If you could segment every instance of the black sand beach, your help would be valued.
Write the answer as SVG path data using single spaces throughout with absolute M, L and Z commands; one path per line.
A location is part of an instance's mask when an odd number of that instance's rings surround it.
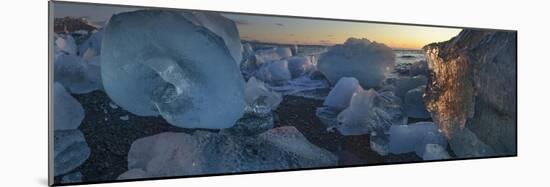
M 78 172 L 82 173 L 82 180 L 92 182 L 97 181 L 114 180 L 122 173 L 127 171 L 127 155 L 131 145 L 137 139 L 165 132 L 185 132 L 190 133 L 194 131 L 173 126 L 160 117 L 143 117 L 134 115 L 114 104 L 103 91 L 96 91 L 86 94 L 72 94 L 81 103 L 85 110 L 85 117 L 79 129 L 82 131 L 91 150 L 91 155 L 86 162 L 68 174 Z M 283 101 L 275 112 L 276 116 L 274 127 L 293 125 L 312 143 L 333 153 L 339 157 L 339 164 L 343 166 L 350 165 L 364 165 L 394 162 L 401 162 L 422 161 L 413 153 L 382 156 L 371 150 L 368 135 L 354 136 L 344 136 L 336 132 L 329 132 L 315 115 L 316 108 L 322 105 L 323 101 L 294 96 L 285 96 Z M 59 176 L 54 178 L 58 183 L 63 176 Z

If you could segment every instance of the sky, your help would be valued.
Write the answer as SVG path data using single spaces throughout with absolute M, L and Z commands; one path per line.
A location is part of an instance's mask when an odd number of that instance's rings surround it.
M 425 45 L 435 42 L 439 42 L 448 40 L 457 35 L 462 29 L 450 28 L 418 26 L 405 25 L 338 21 L 314 19 L 304 19 L 280 17 L 268 16 L 261 16 L 237 14 L 222 14 L 226 17 L 236 22 L 242 40 L 255 40 L 265 42 L 292 44 L 300 44 L 331 45 L 343 43 L 346 39 L 351 37 L 360 38 L 366 38 L 372 41 L 385 44 L 393 48 L 402 49 L 420 49 Z M 103 22 L 108 20 L 112 15 L 117 13 L 137 10 L 140 8 L 114 6 L 81 4 L 56 3 L 54 7 L 54 17 L 86 17 L 94 22 Z

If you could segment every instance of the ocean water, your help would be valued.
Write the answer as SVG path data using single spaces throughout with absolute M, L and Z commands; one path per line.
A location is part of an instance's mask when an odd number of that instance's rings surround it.
M 409 64 L 422 60 L 426 60 L 424 53 L 422 50 L 394 50 L 396 57 L 396 64 Z

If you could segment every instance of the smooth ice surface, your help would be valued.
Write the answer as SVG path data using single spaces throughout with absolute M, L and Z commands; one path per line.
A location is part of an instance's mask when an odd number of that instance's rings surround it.
M 288 47 L 277 47 L 276 49 L 276 53 L 282 58 L 288 57 L 292 56 L 292 53 L 290 48 Z
M 418 87 L 423 85 L 427 85 L 428 79 L 423 75 L 417 75 L 419 76 L 408 77 L 410 76 L 405 76 L 397 78 L 394 83 L 395 89 L 395 94 L 401 98 L 405 98 L 406 93 L 410 90 Z
M 495 156 L 495 150 L 479 139 L 476 134 L 467 128 L 456 131 L 452 138 L 449 139 L 449 143 L 450 147 L 456 155 L 458 157 L 464 158 L 467 157 L 480 157 Z
M 388 136 L 385 134 L 378 134 L 374 132 L 371 132 L 370 137 L 370 149 L 375 152 L 382 156 L 388 155 L 389 151 Z
M 291 74 L 292 78 L 296 78 L 304 75 L 311 72 L 311 71 L 315 70 L 315 65 L 311 63 L 310 58 L 303 56 L 294 56 L 284 59 L 288 61 L 288 68 Z
M 390 123 L 393 125 L 403 125 L 407 124 L 407 117 L 402 107 L 402 103 L 401 99 L 394 94 L 394 92 L 390 91 L 380 91 L 378 94 L 377 100 L 376 101 L 376 105 L 384 112 L 380 115 L 385 117 L 383 121 L 386 123 Z
M 100 55 L 101 53 L 101 44 L 103 36 L 103 30 L 99 30 L 92 33 L 90 37 L 79 46 L 79 54 L 84 57 L 84 53 L 85 55 L 87 51 L 93 51 L 97 54 L 95 55 Z
M 111 18 L 105 30 L 103 41 L 101 59 L 101 70 L 105 91 L 116 104 L 134 114 L 141 116 L 155 116 L 159 114 L 171 124 L 180 127 L 217 129 L 231 127 L 243 115 L 245 106 L 244 88 L 245 82 L 234 60 L 221 37 L 202 26 L 198 26 L 178 12 L 158 10 L 141 10 L 143 11 L 128 12 L 115 15 Z
M 420 122 L 407 125 L 394 125 L 390 127 L 389 134 L 389 152 L 395 154 L 399 154 L 411 152 L 415 152 L 419 157 L 423 156 L 425 148 L 427 144 L 437 144 L 445 148 L 447 145 L 447 141 L 443 134 L 439 131 L 436 125 L 432 122 Z
M 281 94 L 269 90 L 262 81 L 260 81 L 253 77 L 251 77 L 246 84 L 245 91 L 245 99 L 248 107 L 255 113 L 265 114 L 275 110 L 278 106 L 282 99 Z
M 195 24 L 199 26 L 203 26 L 215 34 L 222 38 L 228 49 L 231 55 L 237 64 L 240 64 L 242 59 L 242 54 L 243 48 L 241 44 L 239 32 L 236 25 L 234 21 L 227 18 L 218 13 L 210 12 L 184 12 L 184 16 Z
M 54 70 L 54 78 L 55 82 L 61 83 L 69 92 L 81 94 L 82 93 L 88 93 L 95 90 L 102 88 L 101 76 L 100 72 L 99 63 L 91 64 L 83 60 L 79 57 L 74 55 L 69 55 L 63 54 L 55 57 Z
M 274 113 L 271 112 L 267 113 L 259 113 L 255 112 L 247 111 L 236 123 L 233 127 L 222 130 L 230 134 L 238 136 L 247 136 L 256 135 L 264 132 L 273 128 L 274 126 Z
M 292 54 L 289 47 L 274 47 L 272 48 L 266 49 L 262 49 L 255 51 L 255 54 L 256 64 L 260 65 L 285 58 L 285 57 L 289 57 L 293 55 Z
M 277 60 L 265 64 L 256 72 L 255 76 L 259 79 L 265 82 L 272 84 L 280 84 L 285 82 L 291 79 L 291 75 L 288 69 L 288 62 L 285 60 Z
M 73 172 L 75 173 L 71 173 L 63 176 L 61 180 L 61 183 L 75 183 L 82 182 L 82 176 L 81 172 Z
M 141 169 L 131 169 L 123 173 L 117 177 L 117 180 L 134 179 L 143 179 L 153 177 L 146 172 Z
M 304 168 L 333 166 L 337 164 L 337 157 L 331 153 L 312 144 L 294 127 L 287 126 L 269 130 L 260 134 L 252 136 L 243 136 L 224 133 L 216 133 L 201 131 L 197 131 L 192 134 L 167 132 L 139 139 L 132 143 L 128 156 L 128 171 L 119 177 L 124 179 L 146 177 L 159 177 L 223 173 L 242 172 Z
M 353 95 L 364 90 L 359 83 L 356 78 L 350 77 L 342 77 L 336 84 L 329 93 L 324 102 L 323 105 L 339 110 L 342 110 L 348 107 L 351 99 Z
M 449 159 L 451 158 L 445 149 L 445 148 L 440 145 L 436 144 L 426 144 L 424 153 L 423 154 L 422 159 L 425 160 L 440 160 Z
M 342 135 L 359 135 L 366 134 L 373 131 L 378 130 L 383 130 L 387 128 L 392 123 L 386 122 L 390 116 L 381 108 L 376 103 L 377 97 L 379 97 L 378 93 L 372 89 L 370 89 L 366 91 L 361 91 L 353 95 L 351 99 L 349 107 L 339 113 L 337 117 L 338 125 L 336 128 Z
M 426 87 L 425 85 L 409 90 L 406 94 L 404 100 L 404 105 L 405 113 L 406 113 L 408 117 L 419 118 L 429 118 L 430 114 L 426 109 L 423 97 Z
M 245 57 L 249 57 L 254 55 L 254 50 L 251 44 L 249 43 L 242 43 L 241 46 L 242 44 L 243 52 L 243 58 Z
M 322 55 L 318 61 L 318 68 L 328 79 L 334 85 L 341 77 L 355 77 L 365 89 L 380 86 L 381 81 L 385 79 L 385 74 L 394 67 L 395 59 L 395 55 L 392 49 L 381 43 L 372 42 L 367 39 L 350 38 L 342 45 L 337 45 L 333 47 L 327 52 Z
M 57 130 L 66 130 L 77 129 L 80 125 L 85 115 L 84 110 L 81 104 L 66 91 L 64 87 L 60 84 L 56 82 L 54 85 L 54 129 Z
M 421 60 L 413 63 L 410 69 L 410 75 L 413 76 L 419 75 L 423 75 L 427 77 L 429 77 L 429 70 L 428 65 L 426 60 Z
M 56 55 L 57 56 L 59 54 L 63 54 L 76 55 L 77 51 L 77 47 L 76 43 L 74 39 L 71 35 L 57 34 L 54 37 L 54 52 Z
M 83 134 L 78 130 L 56 130 L 54 133 L 54 176 L 58 176 L 67 173 L 71 171 L 82 164 L 87 160 L 90 155 L 90 150 L 87 144 Z

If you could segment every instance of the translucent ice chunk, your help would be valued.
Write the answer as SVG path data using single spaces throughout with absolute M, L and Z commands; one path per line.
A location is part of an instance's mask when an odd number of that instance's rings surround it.
M 248 81 L 245 88 L 245 92 L 247 107 L 249 107 L 251 111 L 255 113 L 262 114 L 268 113 L 276 109 L 281 101 L 282 101 L 282 97 L 279 93 L 268 90 L 264 83 L 260 81 L 253 77 L 251 77 Z
M 382 129 L 391 124 L 384 122 L 387 115 L 386 113 L 376 106 L 375 101 L 376 97 L 378 97 L 378 93 L 372 89 L 366 91 L 361 91 L 355 94 L 351 99 L 350 106 L 338 114 L 337 118 L 338 124 L 337 129 L 341 134 L 346 135 L 357 135 L 366 134 L 373 131 L 373 130 Z
M 423 156 L 425 148 L 427 144 L 437 144 L 446 149 L 447 141 L 443 134 L 439 130 L 436 125 L 432 122 L 419 122 L 407 125 L 395 125 L 390 127 L 389 134 L 389 152 L 391 153 L 398 154 L 411 152 L 415 152 L 419 157 Z
M 99 30 L 92 33 L 90 37 L 79 46 L 79 54 L 83 57 L 84 57 L 86 53 L 90 53 L 87 51 L 91 51 L 95 52 L 96 55 L 100 55 L 101 53 L 101 44 L 103 36 L 103 30 Z
M 62 84 L 69 92 L 74 93 L 88 93 L 95 90 L 99 89 L 102 87 L 99 64 L 95 65 L 90 64 L 84 61 L 80 57 L 73 55 L 69 55 L 63 54 L 55 57 L 54 72 L 54 80 Z
M 73 37 L 70 35 L 56 34 L 55 36 L 54 47 L 54 51 L 56 54 L 63 53 L 70 55 L 76 55 L 77 50 L 77 46 L 75 41 Z
M 119 177 L 127 179 L 135 177 L 159 177 L 224 173 L 276 170 L 333 166 L 337 165 L 337 157 L 331 153 L 312 144 L 294 127 L 287 126 L 272 129 L 260 134 L 251 136 L 237 136 L 223 132 L 217 133 L 198 131 L 192 134 L 167 132 L 136 140 L 131 146 L 128 156 L 128 171 Z
M 90 155 L 90 150 L 82 133 L 78 130 L 56 130 L 54 133 L 54 176 L 58 176 L 67 173 L 71 171 L 82 164 L 87 160 Z
M 384 83 L 386 84 L 385 87 L 388 86 L 393 87 L 394 94 L 403 99 L 405 98 L 405 93 L 406 95 L 409 90 L 416 88 L 420 86 L 424 86 L 429 83 L 428 82 L 428 78 L 427 78 L 423 75 L 419 75 L 412 77 L 408 76 L 404 76 L 392 79 L 386 80 Z
M 422 159 L 425 160 L 440 160 L 447 159 L 451 158 L 443 146 L 436 144 L 426 144 L 424 153 L 423 154 Z
M 430 117 L 430 113 L 426 110 L 426 107 L 423 99 L 423 95 L 427 86 L 424 85 L 410 90 L 406 93 L 404 100 L 404 108 L 406 113 L 408 117 L 419 118 L 428 118 Z
M 381 43 L 372 42 L 366 39 L 349 38 L 344 44 L 335 46 L 329 49 L 329 51 L 321 55 L 317 65 L 318 69 L 325 75 L 332 84 L 335 84 L 341 77 L 355 77 L 365 89 L 369 88 L 378 87 L 384 79 L 386 73 L 394 67 L 395 59 L 395 54 L 391 48 Z
M 361 91 L 363 91 L 363 89 L 359 84 L 359 83 L 356 78 L 350 77 L 342 77 L 336 84 L 329 93 L 323 104 L 324 105 L 338 110 L 342 110 L 348 107 L 352 96 Z
M 231 55 L 237 64 L 241 64 L 243 47 L 242 48 L 239 32 L 236 25 L 234 21 L 225 17 L 218 13 L 210 12 L 185 12 L 184 16 L 195 24 L 199 26 L 203 26 L 215 34 L 222 38 L 228 49 Z
M 256 64 L 260 65 L 274 61 L 283 59 L 284 58 L 292 56 L 292 54 L 290 48 L 286 47 L 275 47 L 267 49 L 262 49 L 255 51 L 255 54 Z
M 80 125 L 85 116 L 83 107 L 79 102 L 68 93 L 62 85 L 56 82 L 54 85 L 54 125 L 54 130 L 66 130 L 77 129 Z
M 267 83 L 272 84 L 280 84 L 285 82 L 291 79 L 291 75 L 288 69 L 288 62 L 285 60 L 277 60 L 264 64 L 255 74 L 255 76 L 259 79 Z
M 232 127 L 243 114 L 246 103 L 244 95 L 244 80 L 234 59 L 230 54 L 223 39 L 204 27 L 196 25 L 179 12 L 160 10 L 141 10 L 143 11 L 126 12 L 112 16 L 105 30 L 102 46 L 101 63 L 101 72 L 105 90 L 109 97 L 118 105 L 134 114 L 142 116 L 153 116 L 160 115 L 171 124 L 179 127 L 216 129 Z
M 64 183 L 75 183 L 82 182 L 82 174 L 79 172 L 73 172 L 75 173 L 71 173 L 66 175 L 62 177 L 61 182 Z
M 292 76 L 292 78 L 296 78 L 304 75 L 315 69 L 315 65 L 311 63 L 310 58 L 309 58 L 302 56 L 292 56 L 285 59 L 288 61 L 288 68 Z

